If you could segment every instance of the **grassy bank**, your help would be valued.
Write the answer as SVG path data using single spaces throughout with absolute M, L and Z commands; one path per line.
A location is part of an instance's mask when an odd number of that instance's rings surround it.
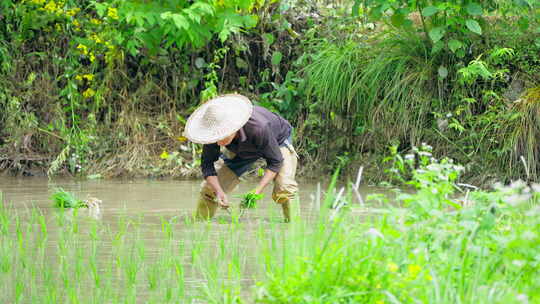
M 424 149 L 414 158 L 406 155 L 394 161 L 396 179 L 402 179 L 414 187 L 414 191 L 398 192 L 394 200 L 375 194 L 368 197 L 366 206 L 359 205 L 352 190 L 341 196 L 332 182 L 329 190 L 308 209 L 304 201 L 303 215 L 297 212 L 290 225 L 270 220 L 254 226 L 247 221 L 219 220 L 208 223 L 173 216 L 156 221 L 143 217 L 118 216 L 107 223 L 87 217 L 84 209 L 50 210 L 35 208 L 21 208 L 21 201 L 14 204 L 3 202 L 0 206 L 0 299 L 4 302 L 77 303 L 374 303 L 536 303 L 540 300 L 539 259 L 540 250 L 539 221 L 540 185 L 517 182 L 508 186 L 496 185 L 491 191 L 467 190 L 457 182 L 462 168 L 447 159 L 435 160 Z

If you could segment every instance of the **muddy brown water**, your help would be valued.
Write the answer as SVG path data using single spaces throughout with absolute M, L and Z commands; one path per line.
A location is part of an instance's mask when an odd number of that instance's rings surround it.
M 120 215 L 144 215 L 152 218 L 169 217 L 188 214 L 194 210 L 198 196 L 201 180 L 152 180 L 148 179 L 130 180 L 87 180 L 59 179 L 49 180 L 45 178 L 26 177 L 22 178 L 0 177 L 0 190 L 3 201 L 17 208 L 25 208 L 29 206 L 39 207 L 46 211 L 53 208 L 50 197 L 56 188 L 61 188 L 74 194 L 79 198 L 84 199 L 90 197 L 99 198 L 103 202 L 101 206 L 102 221 L 107 222 L 113 221 Z M 302 203 L 300 208 L 304 211 L 308 210 L 317 190 L 317 184 L 312 181 L 305 181 L 300 183 L 299 199 Z M 256 187 L 256 179 L 251 179 L 242 182 L 238 188 L 228 196 L 232 204 L 238 204 L 240 200 L 237 196 Z M 271 191 L 272 185 L 268 185 L 265 194 L 265 198 L 258 206 L 262 213 L 269 212 L 271 208 L 280 211 L 271 199 Z M 216 215 L 217 220 L 228 213 L 220 209 Z
M 95 197 L 102 200 L 99 221 L 109 226 L 113 234 L 117 232 L 118 222 L 122 217 L 142 217 L 140 228 L 148 255 L 158 254 L 162 244 L 160 238 L 165 238 L 162 229 L 163 220 L 167 221 L 176 218 L 188 217 L 194 210 L 198 196 L 201 180 L 152 180 L 148 179 L 130 180 L 89 180 L 57 179 L 49 180 L 45 178 L 23 177 L 25 178 L 0 177 L 0 190 L 3 202 L 17 210 L 23 211 L 32 206 L 37 206 L 43 213 L 48 223 L 50 251 L 55 251 L 57 239 L 55 232 L 61 228 L 55 224 L 54 213 L 58 211 L 52 207 L 51 195 L 58 187 L 73 193 L 79 198 Z M 282 223 L 280 207 L 271 201 L 271 184 L 266 188 L 264 201 L 258 204 L 257 210 L 250 211 L 242 217 L 244 228 L 251 232 L 246 234 L 240 245 L 247 256 L 243 261 L 246 265 L 244 272 L 250 272 L 250 263 L 256 263 L 255 251 L 252 247 L 257 243 L 257 229 L 263 224 L 274 223 L 283 229 L 287 229 L 287 224 Z M 207 230 L 209 225 L 196 225 L 188 227 L 177 226 L 173 229 L 190 229 L 190 231 L 175 231 L 176 235 L 185 233 L 186 238 L 198 237 L 202 233 L 210 233 L 205 242 L 213 242 L 228 233 L 227 224 L 231 222 L 231 217 L 225 210 L 219 210 L 212 222 L 216 224 L 214 229 Z M 324 191 L 324 186 L 318 186 L 314 181 L 300 181 L 299 201 L 300 205 L 300 217 L 308 219 L 314 217 L 316 212 L 316 192 L 319 187 Z M 186 265 L 186 277 L 185 281 L 187 294 L 206 283 L 205 278 Z M 255 188 L 257 179 L 248 179 L 240 184 L 239 188 L 228 197 L 233 204 L 238 204 L 240 199 L 235 196 Z M 247 277 L 242 284 L 248 286 L 254 283 L 252 278 L 260 275 L 253 272 L 253 277 Z M 112 247 L 110 238 L 106 244 L 101 244 L 106 248 Z M 361 192 L 373 192 L 368 188 L 363 188 Z M 195 290 L 191 296 L 196 296 Z

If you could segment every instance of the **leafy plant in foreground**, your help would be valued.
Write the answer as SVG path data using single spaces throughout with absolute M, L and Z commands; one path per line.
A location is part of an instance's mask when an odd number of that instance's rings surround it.
M 462 167 L 447 159 L 438 160 L 431 155 L 431 147 L 425 144 L 406 155 L 396 154 L 396 174 L 406 183 L 415 187 L 413 191 L 402 191 L 395 189 L 398 194 L 394 203 L 379 215 L 373 210 L 364 217 L 351 208 L 349 213 L 344 213 L 334 221 L 327 222 L 322 215 L 319 224 L 326 229 L 283 247 L 283 255 L 288 257 L 280 267 L 268 267 L 267 282 L 261 286 L 257 303 L 501 303 L 536 303 L 540 297 L 540 281 L 538 274 L 540 243 L 538 232 L 540 228 L 539 210 L 540 185 L 528 185 L 523 182 L 515 182 L 508 186 L 496 185 L 492 191 L 477 190 L 465 191 L 458 180 Z M 303 250 L 297 250 L 300 243 Z

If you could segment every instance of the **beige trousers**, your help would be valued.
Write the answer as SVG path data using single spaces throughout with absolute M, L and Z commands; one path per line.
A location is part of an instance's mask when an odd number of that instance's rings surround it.
M 290 150 L 286 147 L 281 147 L 280 150 L 284 160 L 281 168 L 274 180 L 274 185 L 272 193 L 272 197 L 274 201 L 282 206 L 283 214 L 286 221 L 290 221 L 289 207 L 290 203 L 294 198 L 298 190 L 298 186 L 295 177 L 297 162 L 296 152 Z M 205 181 L 203 181 L 197 207 L 195 216 L 199 219 L 209 219 L 213 217 L 217 209 L 218 205 L 213 188 Z M 230 193 L 236 188 L 240 181 L 234 172 L 224 165 L 223 160 L 219 160 L 216 164 L 217 170 L 217 175 L 219 182 L 225 193 Z

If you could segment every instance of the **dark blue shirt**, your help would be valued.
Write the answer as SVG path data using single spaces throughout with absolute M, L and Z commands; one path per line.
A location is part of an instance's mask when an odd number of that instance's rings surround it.
M 280 146 L 290 135 L 292 128 L 289 122 L 280 116 L 260 106 L 254 106 L 252 115 L 243 127 L 239 129 L 234 139 L 226 148 L 235 154 L 239 158 L 247 160 L 250 159 L 255 160 L 259 158 L 265 158 L 268 169 L 277 173 L 281 167 L 283 162 L 283 158 L 280 150 Z M 203 145 L 202 160 L 201 166 L 204 177 L 217 175 L 214 164 L 218 159 L 220 155 L 220 147 L 215 143 Z

